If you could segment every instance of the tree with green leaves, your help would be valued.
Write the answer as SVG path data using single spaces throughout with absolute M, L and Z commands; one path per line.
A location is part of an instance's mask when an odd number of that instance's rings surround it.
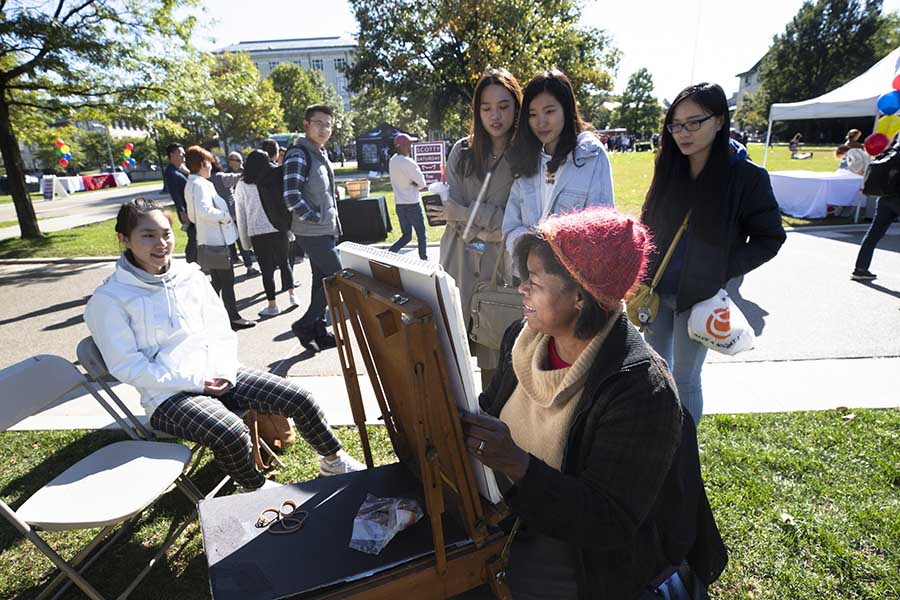
M 746 94 L 741 98 L 734 115 L 734 121 L 738 124 L 740 128 L 764 129 L 767 125 L 768 121 L 768 113 L 769 103 L 765 87 L 761 87 L 755 92 Z
M 227 53 L 215 57 L 211 66 L 209 83 L 214 109 L 214 126 L 219 138 L 227 148 L 230 141 L 242 142 L 257 137 L 264 136 L 283 128 L 283 111 L 280 104 L 280 98 L 269 80 L 262 77 L 247 53 Z
M 175 13 L 179 5 L 169 0 L 63 0 L 10 3 L 0 0 L 0 146 L 23 239 L 42 236 L 24 180 L 24 169 L 18 144 L 19 122 L 35 125 L 35 114 L 67 119 L 80 109 L 115 111 L 146 94 L 158 89 L 158 74 L 171 62 L 165 48 L 182 46 L 189 39 L 194 23 L 193 16 L 178 18 Z M 198 0 L 187 0 L 180 5 L 195 5 Z
M 760 75 L 769 102 L 794 102 L 818 96 L 836 88 L 862 73 L 884 55 L 878 55 L 879 41 L 876 36 L 883 22 L 881 0 L 806 0 L 782 33 L 776 36 L 760 67 Z
M 353 109 L 355 130 L 357 136 L 367 132 L 377 127 L 383 123 L 389 123 L 402 130 L 418 135 L 424 134 L 427 126 L 426 118 L 407 103 L 402 103 L 399 99 L 376 88 L 370 88 L 352 98 L 351 103 Z
M 284 113 L 284 120 L 290 132 L 302 132 L 304 129 L 305 109 L 312 104 L 325 104 L 332 107 L 335 112 L 334 119 L 335 127 L 332 133 L 331 142 L 343 146 L 347 144 L 353 133 L 353 116 L 344 110 L 343 101 L 333 86 L 326 81 L 322 72 L 317 70 L 306 70 L 293 63 L 281 63 L 272 70 L 268 77 L 280 99 L 280 104 Z
M 627 128 L 629 132 L 638 135 L 659 130 L 662 110 L 658 101 L 654 94 L 654 85 L 652 76 L 646 68 L 641 68 L 629 77 L 626 87 L 620 99 L 620 106 L 616 109 L 611 121 L 614 126 Z
M 360 28 L 354 63 L 348 70 L 351 90 L 360 93 L 395 98 L 404 106 L 409 106 L 428 121 L 428 126 L 456 135 L 463 134 L 475 85 L 481 73 L 490 66 L 507 68 L 523 82 L 552 65 L 562 69 L 572 80 L 581 104 L 599 90 L 610 90 L 619 55 L 605 31 L 577 26 L 581 0 L 547 0 L 540 2 L 525 0 L 431 0 L 420 2 L 405 0 L 349 0 Z

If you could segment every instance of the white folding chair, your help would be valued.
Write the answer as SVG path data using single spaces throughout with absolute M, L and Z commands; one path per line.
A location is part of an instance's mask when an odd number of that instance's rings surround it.
M 129 440 L 109 444 L 77 462 L 29 497 L 15 510 L 0 499 L 0 512 L 61 571 L 45 588 L 38 598 L 46 598 L 68 578 L 65 585 L 53 598 L 59 597 L 72 582 L 93 600 L 103 600 L 103 596 L 84 578 L 83 573 L 118 539 L 125 534 L 147 508 L 176 484 L 192 458 L 190 450 L 181 444 L 153 441 Z M 0 431 L 5 431 L 15 424 L 47 408 L 72 392 L 82 388 L 92 393 L 90 383 L 72 363 L 58 356 L 42 355 L 24 360 L 0 371 Z M 68 563 L 38 535 L 38 531 L 68 531 L 95 528 L 102 530 Z M 196 510 L 167 538 L 155 556 L 118 598 L 123 600 L 130 594 L 196 515 Z
M 79 361 L 90 379 L 102 389 L 95 396 L 111 416 L 135 439 L 155 440 L 166 435 L 155 431 L 137 417 L 133 413 L 111 387 L 110 382 L 116 382 L 114 376 L 110 374 L 103 358 L 92 337 L 88 336 L 79 342 L 76 352 Z M 194 456 L 193 463 L 185 476 L 190 477 L 199 466 L 207 447 L 196 442 L 190 450 Z M 269 446 L 260 437 L 259 442 L 260 446 L 279 466 L 284 467 L 283 463 Z M 227 475 L 204 497 L 213 497 L 231 480 Z M 248 411 L 234 411 L 241 419 Z M 200 500 L 205 496 L 200 493 Z

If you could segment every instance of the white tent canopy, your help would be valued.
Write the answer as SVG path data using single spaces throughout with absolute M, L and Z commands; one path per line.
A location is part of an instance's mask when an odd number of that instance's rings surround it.
M 890 90 L 893 79 L 900 70 L 900 48 L 897 48 L 862 74 L 843 85 L 819 97 L 792 103 L 776 103 L 771 105 L 763 164 L 765 166 L 773 121 L 828 118 L 877 116 L 877 99 Z

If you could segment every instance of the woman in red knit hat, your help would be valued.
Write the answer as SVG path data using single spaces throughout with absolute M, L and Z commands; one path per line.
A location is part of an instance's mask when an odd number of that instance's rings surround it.
M 524 320 L 510 326 L 505 335 L 497 374 L 479 401 L 485 414 L 463 416 L 467 449 L 499 475 L 506 502 L 521 522 L 511 548 L 508 578 L 515 599 L 583 598 L 621 600 L 667 590 L 671 598 L 679 598 L 678 591 L 707 585 L 717 578 L 727 558 L 704 494 L 693 422 L 683 417 L 673 383 L 663 360 L 650 349 L 623 315 L 623 299 L 644 272 L 650 241 L 644 226 L 612 209 L 595 208 L 547 220 L 521 236 L 513 254 L 523 281 Z M 690 552 L 695 571 L 686 566 L 677 571 Z
M 713 296 L 732 279 L 742 276 L 774 257 L 786 238 L 767 172 L 749 161 L 744 147 L 730 139 L 728 103 L 723 89 L 716 84 L 702 83 L 683 89 L 667 111 L 653 177 L 642 211 L 642 221 L 651 229 L 658 252 L 651 259 L 646 278 L 653 278 L 686 216 L 690 213 L 685 231 L 677 243 L 656 289 L 660 296 L 660 306 L 655 320 L 645 333 L 645 339 L 667 362 L 672 371 L 683 406 L 699 425 L 703 407 L 701 372 L 707 350 L 705 346 L 689 338 L 687 322 L 694 305 Z

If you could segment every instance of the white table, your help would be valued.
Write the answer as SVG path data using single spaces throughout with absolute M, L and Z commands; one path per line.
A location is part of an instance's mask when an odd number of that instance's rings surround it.
M 847 170 L 840 169 L 833 172 L 817 172 L 804 170 L 788 171 L 775 171 L 769 173 L 774 194 L 782 212 L 791 216 L 805 218 L 823 218 L 827 216 L 827 206 L 856 206 L 864 178 Z
M 84 182 L 81 176 L 72 176 L 68 177 L 59 177 L 57 178 L 68 193 L 73 193 L 85 190 Z

